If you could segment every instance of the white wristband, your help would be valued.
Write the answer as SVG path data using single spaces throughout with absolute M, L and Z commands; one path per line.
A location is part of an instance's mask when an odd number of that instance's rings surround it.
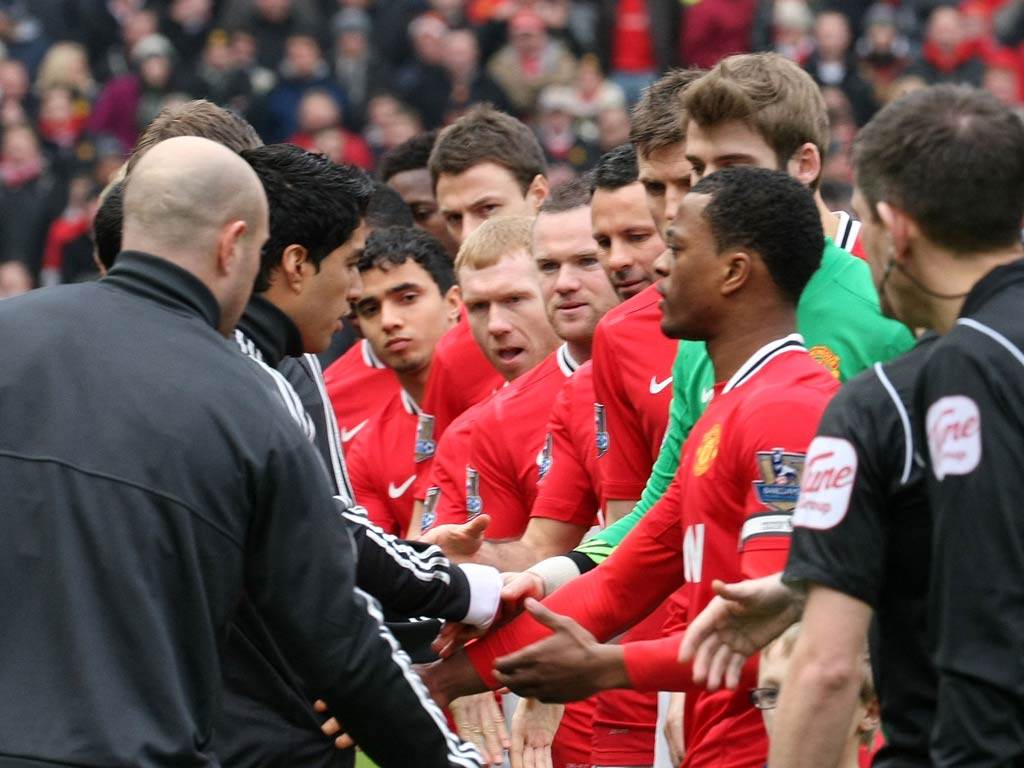
M 559 555 L 541 561 L 530 567 L 528 571 L 541 577 L 544 583 L 546 597 L 557 589 L 580 575 L 580 571 L 573 559 Z
M 494 620 L 499 606 L 501 590 L 503 586 L 503 580 L 498 570 L 493 567 L 479 564 L 468 563 L 458 565 L 467 578 L 470 588 L 470 604 L 462 623 L 482 627 L 486 627 Z

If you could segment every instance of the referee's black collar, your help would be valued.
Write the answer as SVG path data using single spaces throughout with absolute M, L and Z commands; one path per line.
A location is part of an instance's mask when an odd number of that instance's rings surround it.
M 198 277 L 181 267 L 163 258 L 140 251 L 122 251 L 103 282 L 170 307 L 184 310 L 198 315 L 215 330 L 220 323 L 220 308 L 212 292 Z
M 1024 281 L 1024 259 L 1019 259 L 1012 262 L 996 267 L 989 272 L 976 283 L 966 297 L 960 313 L 960 317 L 968 317 L 980 310 L 994 295 L 1017 283 Z
M 283 311 L 260 295 L 253 295 L 238 323 L 238 329 L 255 344 L 266 364 L 276 368 L 285 356 L 301 356 L 303 352 L 302 342 L 300 332 L 294 323 Z

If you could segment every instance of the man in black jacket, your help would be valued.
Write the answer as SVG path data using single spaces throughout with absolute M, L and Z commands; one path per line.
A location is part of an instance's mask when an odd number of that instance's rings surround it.
M 354 506 L 333 414 L 326 397 L 316 353 L 325 349 L 360 285 L 356 265 L 366 242 L 362 211 L 373 187 L 359 170 L 338 165 L 292 145 L 278 144 L 247 150 L 242 154 L 259 176 L 269 199 L 270 236 L 263 248 L 254 293 L 234 334 L 244 352 L 259 362 L 291 414 L 320 453 L 331 477 L 339 510 L 358 546 L 357 582 L 393 613 L 432 616 L 483 624 L 493 616 L 501 580 L 495 570 L 474 565 L 452 566 L 436 546 L 395 539 L 370 523 L 361 508 Z M 287 765 L 318 766 L 350 765 L 352 752 L 340 753 L 319 730 L 310 690 L 283 659 L 254 606 L 247 600 L 232 631 L 225 656 L 225 709 L 215 737 L 216 752 L 231 766 L 263 765 L 268 754 Z M 427 644 L 438 628 L 431 622 Z
M 378 763 L 454 766 L 478 766 L 477 754 L 453 737 L 364 594 L 353 588 L 352 538 L 340 522 L 321 463 L 258 369 L 226 340 L 247 302 L 267 231 L 267 202 L 254 173 L 231 151 L 202 139 L 176 137 L 150 150 L 134 170 L 125 190 L 124 253 L 104 281 L 33 292 L 0 304 L 0 343 L 9 356 L 0 374 L 0 609 L 5 617 L 0 644 L 0 765 L 216 766 L 210 734 L 220 706 L 219 646 L 243 589 L 250 596 L 282 652 Z

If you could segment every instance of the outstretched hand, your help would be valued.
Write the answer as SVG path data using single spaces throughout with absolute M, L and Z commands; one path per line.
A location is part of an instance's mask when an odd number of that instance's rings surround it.
M 473 562 L 484 541 L 484 533 L 490 522 L 490 516 L 482 514 L 463 524 L 447 524 L 435 527 L 422 534 L 418 540 L 438 545 L 447 557 L 454 562 Z
M 505 753 L 510 744 L 503 713 L 498 705 L 493 692 L 486 692 L 456 699 L 449 704 L 459 734 L 462 738 L 473 743 L 480 752 L 485 764 L 499 766 L 504 763 Z
M 742 669 L 747 659 L 777 637 L 800 617 L 803 601 L 801 595 L 787 587 L 781 580 L 781 573 L 728 585 L 716 579 L 711 586 L 717 595 L 687 627 L 680 648 L 679 659 L 682 664 L 693 660 L 693 680 L 712 691 L 716 690 L 724 683 L 727 688 L 734 689 L 738 686 Z
M 535 699 L 526 698 L 519 701 L 512 719 L 510 756 L 511 768 L 553 768 L 552 754 L 551 750 L 554 738 L 564 714 L 565 706 L 561 704 L 544 704 Z
M 554 613 L 533 599 L 526 599 L 526 608 L 536 620 L 553 631 L 553 635 L 521 650 L 495 660 L 495 677 L 504 685 L 521 696 L 536 698 L 542 701 L 562 703 L 584 699 L 601 690 L 629 686 L 620 647 L 603 645 L 589 632 L 572 619 Z

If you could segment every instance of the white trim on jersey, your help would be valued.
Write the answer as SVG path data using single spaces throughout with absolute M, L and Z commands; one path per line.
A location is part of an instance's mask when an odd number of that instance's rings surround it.
M 908 483 L 914 458 L 914 445 L 909 415 L 889 378 L 884 372 L 881 363 L 875 363 L 873 367 L 875 372 L 895 406 L 903 427 L 905 438 L 905 456 L 904 469 L 900 479 L 901 485 Z
M 973 329 L 983 334 L 988 336 L 1003 347 L 1012 354 L 1019 363 L 1024 367 L 1024 353 L 1006 337 L 988 326 L 981 323 L 971 318 L 961 318 L 956 321 L 957 325 L 962 325 Z
M 364 364 L 369 368 L 382 369 L 386 367 L 384 363 L 377 357 L 368 341 L 362 338 L 359 343 L 361 346 L 361 353 Z
M 403 388 L 400 391 L 401 400 L 405 409 L 408 414 L 418 416 L 422 414 L 422 411 L 420 407 L 409 393 Z
M 836 211 L 832 214 L 837 216 L 839 220 L 836 236 L 834 240 L 835 244 L 843 250 L 852 253 L 861 229 L 861 222 L 852 218 L 846 211 Z
M 579 368 L 580 364 L 572 356 L 568 348 L 568 343 L 563 343 L 556 351 L 556 359 L 563 374 L 568 378 Z
M 798 333 L 794 333 L 765 345 L 744 362 L 736 372 L 728 381 L 722 391 L 723 395 L 739 386 L 752 377 L 771 360 L 780 355 L 790 352 L 806 352 L 803 336 Z
M 385 532 L 373 523 L 364 515 L 354 512 L 352 508 L 343 510 L 342 516 L 351 523 L 360 525 L 366 529 L 366 536 L 387 553 L 396 564 L 408 570 L 421 581 L 439 581 L 445 584 L 450 584 L 449 562 L 439 547 L 431 546 L 423 550 L 418 550 L 394 536 Z
M 401 670 L 404 677 L 426 711 L 444 737 L 448 748 L 449 765 L 461 768 L 478 768 L 482 763 L 482 758 L 476 748 L 470 743 L 461 741 L 448 727 L 447 722 L 439 707 L 434 702 L 418 674 L 412 670 L 410 658 L 402 651 L 394 637 L 385 625 L 384 618 L 374 599 L 358 588 L 354 588 L 354 593 L 365 601 L 368 614 L 377 621 L 379 628 L 379 636 L 390 646 L 392 658 Z
M 252 340 L 245 336 L 241 331 L 235 329 L 235 339 L 243 353 L 269 375 L 273 381 L 283 404 L 309 441 L 315 444 L 316 434 L 315 426 L 310 416 L 306 412 L 299 397 L 290 383 L 281 373 L 264 362 L 261 354 Z
M 301 356 L 300 362 L 304 364 L 317 386 L 327 430 L 328 445 L 332 468 L 336 486 L 339 492 L 347 495 L 349 500 L 347 506 L 352 506 L 357 502 L 352 484 L 348 474 L 336 419 L 325 385 L 322 368 L 318 356 L 307 353 Z

